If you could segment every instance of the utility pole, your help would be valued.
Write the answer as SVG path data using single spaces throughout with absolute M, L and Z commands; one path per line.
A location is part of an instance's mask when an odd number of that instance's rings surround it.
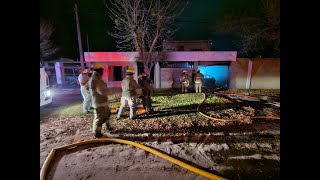
M 87 47 L 89 53 L 89 46 L 88 33 L 87 35 Z
M 83 71 L 84 67 L 84 59 L 82 46 L 81 35 L 79 21 L 78 15 L 78 11 L 77 4 L 75 4 L 75 12 L 76 18 L 77 32 L 78 42 L 80 57 L 81 68 Z
M 87 49 L 88 55 L 88 59 L 90 63 L 90 53 L 89 44 L 88 33 L 87 36 L 87 47 L 88 51 Z

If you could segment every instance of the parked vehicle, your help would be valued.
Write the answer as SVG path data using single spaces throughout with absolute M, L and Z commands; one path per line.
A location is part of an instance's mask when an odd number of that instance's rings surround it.
M 52 95 L 50 87 L 50 83 L 48 75 L 45 70 L 45 68 L 40 66 L 40 107 L 43 106 L 47 105 L 51 103 L 52 103 Z

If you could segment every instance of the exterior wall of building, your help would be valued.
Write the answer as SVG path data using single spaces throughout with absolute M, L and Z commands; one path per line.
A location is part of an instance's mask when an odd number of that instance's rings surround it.
M 249 59 L 239 58 L 234 62 L 230 64 L 229 69 L 229 74 L 230 72 L 229 79 L 229 88 L 232 89 L 245 89 L 246 87 L 246 83 L 248 67 L 248 63 Z
M 252 89 L 280 89 L 280 59 L 258 59 L 253 62 L 253 63 L 251 86 Z
M 137 82 L 138 78 L 138 74 L 137 63 L 138 52 L 85 52 L 84 54 L 85 60 L 88 64 L 89 62 L 91 67 L 101 67 L 105 69 L 103 77 L 104 81 L 106 82 L 108 86 L 113 87 L 119 87 L 121 86 L 121 82 L 120 80 L 116 81 L 114 81 L 113 72 L 113 67 L 115 66 L 119 66 L 123 67 L 122 70 L 122 75 L 121 79 L 125 77 L 125 72 L 127 68 L 134 68 L 135 70 L 134 78 Z
M 111 87 L 120 87 L 120 81 L 113 81 L 114 77 L 113 70 L 112 68 L 115 66 L 132 67 L 136 70 L 135 77 L 137 81 L 138 72 L 137 62 L 138 52 L 85 52 L 84 54 L 86 63 L 91 67 L 103 67 L 105 70 L 103 78 L 107 83 Z M 193 63 L 196 67 L 198 64 L 198 62 L 210 62 L 214 63 L 216 62 L 235 61 L 237 53 L 236 51 L 203 51 L 199 52 L 195 51 L 185 51 L 183 52 L 169 52 L 167 53 L 165 61 L 170 62 L 188 62 Z M 162 73 L 161 68 L 155 68 L 155 74 L 154 83 L 157 88 L 165 88 L 172 85 L 168 85 L 168 83 L 163 80 L 163 76 L 167 76 L 165 71 Z M 173 86 L 176 89 L 180 84 L 177 85 L 176 81 L 177 77 L 174 77 Z M 160 84 L 164 81 L 165 85 Z M 126 71 L 123 69 L 123 73 Z M 160 78 L 155 77 L 159 76 Z
M 209 51 L 211 50 L 212 42 L 208 40 L 196 40 L 194 41 L 165 41 L 163 42 L 163 46 L 166 51 Z
M 102 79 L 107 83 L 108 87 L 121 87 L 121 82 L 124 77 L 125 77 L 125 73 L 128 67 L 134 68 L 137 71 L 137 66 L 135 61 L 130 61 L 126 62 L 92 62 L 90 63 L 92 68 L 97 68 L 102 67 L 104 70 Z M 118 66 L 116 67 L 122 67 L 121 70 L 121 76 L 116 78 L 115 76 L 114 78 L 114 67 Z M 134 74 L 134 78 L 137 82 L 138 78 L 137 72 L 136 73 Z M 117 79 L 119 80 L 114 80 Z
M 183 70 L 187 70 L 187 74 L 188 73 L 190 78 L 191 78 L 192 70 L 192 68 L 161 68 L 161 88 L 180 88 L 181 86 L 180 79 L 180 75 L 181 75 Z
M 49 76 L 49 78 L 51 86 L 74 87 L 78 86 L 77 82 L 77 78 L 78 76 L 81 72 L 80 62 L 74 61 L 51 61 L 49 62 L 45 62 L 44 64 L 48 72 L 47 73 Z
M 275 58 L 253 59 L 251 76 L 251 80 L 248 76 L 249 58 L 236 58 L 236 51 L 211 51 L 193 52 L 187 51 L 185 52 L 169 52 L 166 61 L 171 62 L 187 62 L 194 63 L 194 66 L 209 65 L 228 62 L 230 63 L 229 70 L 229 89 L 245 89 L 249 87 L 252 89 L 280 89 L 280 58 Z M 111 52 L 91 53 L 85 52 L 86 65 L 90 67 L 104 67 L 104 74 L 103 78 L 109 87 L 121 87 L 121 80 L 115 81 L 113 69 L 116 66 L 121 66 L 122 76 L 120 79 L 125 76 L 126 67 L 133 67 L 137 71 L 137 64 L 136 62 L 137 52 Z M 155 71 L 155 81 L 154 83 L 157 88 L 180 88 L 181 86 L 179 79 L 183 70 L 187 70 L 190 75 L 192 70 L 191 68 L 162 68 L 158 67 Z M 66 85 L 67 83 L 64 73 L 64 69 L 68 67 L 73 69 L 79 67 L 79 62 L 55 62 L 50 64 L 44 64 L 47 66 L 56 71 L 55 73 L 51 73 L 55 76 L 50 80 L 56 81 L 50 84 L 57 84 Z M 54 66 L 58 63 L 60 65 L 58 69 L 58 74 L 60 73 L 59 80 L 57 76 L 57 68 Z M 135 79 L 137 79 L 138 74 L 136 71 L 135 75 Z M 77 74 L 71 76 L 76 78 L 78 74 Z M 73 84 L 77 85 L 74 80 L 72 80 Z M 73 68 L 73 63 L 77 64 Z
M 213 62 L 222 61 L 236 61 L 237 57 L 237 52 L 235 51 L 203 51 L 199 52 L 195 51 L 187 51 L 181 52 L 177 51 L 179 52 L 169 52 L 166 54 L 166 58 L 165 61 L 185 62 L 196 62 L 209 61 Z
M 280 58 L 264 58 L 262 59 L 253 59 L 252 69 L 251 76 L 251 89 L 280 89 Z M 238 58 L 237 61 L 231 62 L 229 69 L 230 74 L 229 89 L 245 89 L 250 86 L 247 85 L 248 68 L 249 60 L 248 58 Z

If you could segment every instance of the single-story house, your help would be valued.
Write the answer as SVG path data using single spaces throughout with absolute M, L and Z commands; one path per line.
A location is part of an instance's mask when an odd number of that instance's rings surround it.
M 154 81 L 155 88 L 175 88 L 180 87 L 179 77 L 183 70 L 187 70 L 190 75 L 193 69 L 199 69 L 210 83 L 206 85 L 229 87 L 229 65 L 237 60 L 237 51 L 171 51 L 166 53 L 166 59 L 160 62 L 157 62 L 151 73 L 151 77 Z M 142 72 L 143 68 L 141 60 L 140 61 L 138 52 L 85 52 L 84 55 L 86 64 L 92 67 L 104 67 L 104 72 L 103 79 L 106 81 L 109 87 L 121 87 L 121 81 L 125 76 L 125 72 L 128 67 L 131 67 L 135 69 L 134 79 L 138 80 L 138 74 Z

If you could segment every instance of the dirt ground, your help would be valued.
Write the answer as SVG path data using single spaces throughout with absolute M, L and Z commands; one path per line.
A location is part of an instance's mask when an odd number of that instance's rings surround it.
M 214 174 L 230 179 L 280 179 L 280 120 L 264 119 L 258 119 L 246 124 L 234 124 L 227 126 L 222 123 L 221 127 L 213 129 L 218 126 L 207 120 L 201 120 L 195 112 L 191 112 L 185 119 L 198 117 L 199 121 L 192 121 L 189 130 L 183 130 L 177 126 L 171 129 L 159 128 L 155 131 L 147 131 L 143 133 L 138 131 L 119 129 L 116 125 L 114 131 L 120 134 L 122 139 L 133 140 L 158 150 Z M 207 179 L 142 150 L 126 145 L 107 143 L 100 144 L 83 146 L 60 152 L 53 160 L 48 172 L 48 179 L 91 179 L 95 180 L 102 179 Z M 64 145 L 85 140 L 94 139 L 91 133 L 92 114 L 82 116 L 81 109 L 82 98 L 80 94 L 57 94 L 51 106 L 41 108 L 40 135 L 40 170 L 51 149 Z M 259 91 L 260 95 L 277 99 L 278 92 L 272 92 L 266 91 L 265 94 Z M 127 125 L 127 118 L 119 122 L 114 121 L 115 115 L 111 116 L 112 123 Z M 147 119 L 144 126 L 153 121 L 152 117 Z M 171 120 L 159 120 L 159 123 L 164 122 L 171 122 Z M 273 115 L 280 115 L 279 112 L 273 112 Z M 117 97 L 117 93 L 113 93 L 113 98 Z M 141 119 L 136 121 L 141 124 Z M 187 127 L 189 121 L 185 121 Z M 168 113 L 170 117 L 175 116 Z M 166 119 L 167 115 L 161 118 Z

